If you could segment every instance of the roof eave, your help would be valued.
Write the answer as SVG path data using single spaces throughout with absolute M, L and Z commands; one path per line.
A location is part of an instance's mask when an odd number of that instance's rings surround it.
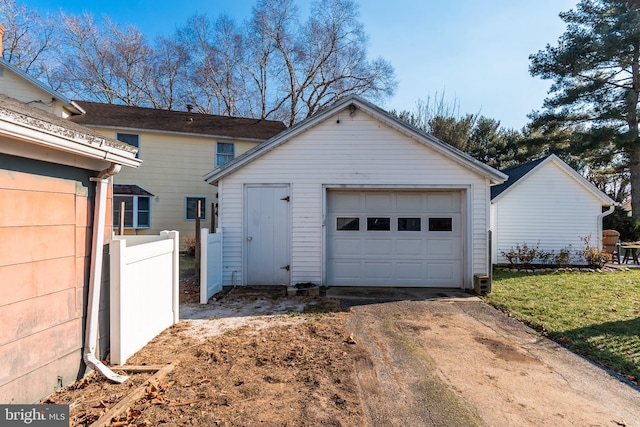
M 109 145 L 106 138 L 99 138 L 88 135 L 84 135 L 73 132 L 68 134 L 62 133 L 46 132 L 42 127 L 30 126 L 14 121 L 7 117 L 0 114 L 0 133 L 15 139 L 53 149 L 97 160 L 101 160 L 136 168 L 143 162 L 135 157 L 135 152 L 122 149 Z
M 204 180 L 208 183 L 214 185 L 225 176 L 233 172 L 252 160 L 263 155 L 301 133 L 323 121 L 330 116 L 352 104 L 366 111 L 389 125 L 423 143 L 427 144 L 449 158 L 470 168 L 489 179 L 492 184 L 498 184 L 507 180 L 509 176 L 489 166 L 482 163 L 452 146 L 443 142 L 438 139 L 415 128 L 378 107 L 356 96 L 352 95 L 333 105 L 324 109 L 299 123 L 287 129 L 250 151 L 219 168 L 203 176 Z

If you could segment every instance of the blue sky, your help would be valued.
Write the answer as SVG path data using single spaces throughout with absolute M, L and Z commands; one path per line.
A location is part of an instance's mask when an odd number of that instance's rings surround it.
M 459 102 L 460 113 L 479 113 L 501 121 L 502 126 L 519 129 L 528 122 L 527 114 L 541 107 L 551 82 L 529 76 L 528 68 L 530 55 L 550 44 L 554 45 L 566 27 L 557 14 L 575 7 L 577 0 L 486 0 L 482 1 L 462 0 L 360 0 L 360 18 L 369 36 L 369 53 L 371 57 L 383 57 L 394 66 L 399 84 L 396 95 L 381 106 L 386 109 L 415 110 L 417 100 L 444 94 L 446 100 Z M 184 2 L 163 0 L 114 0 L 108 1 L 64 0 L 26 0 L 25 5 L 41 12 L 63 10 L 71 15 L 87 11 L 97 16 L 106 14 L 119 23 L 137 25 L 151 40 L 158 34 L 169 34 L 178 26 L 184 25 L 189 17 L 199 12 L 213 18 L 224 12 L 240 21 L 248 17 L 256 0 L 193 0 Z M 304 18 L 308 1 L 298 0 Z

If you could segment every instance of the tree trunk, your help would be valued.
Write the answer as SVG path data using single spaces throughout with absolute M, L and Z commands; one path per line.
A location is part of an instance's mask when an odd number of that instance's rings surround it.
M 637 219 L 640 219 L 640 149 L 635 149 L 629 153 L 629 166 L 631 190 L 631 196 L 632 216 Z

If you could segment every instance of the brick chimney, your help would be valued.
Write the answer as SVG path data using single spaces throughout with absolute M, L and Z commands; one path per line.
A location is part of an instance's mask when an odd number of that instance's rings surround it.
M 4 57 L 3 56 L 3 37 L 5 30 L 4 26 L 1 23 L 0 25 L 0 58 Z

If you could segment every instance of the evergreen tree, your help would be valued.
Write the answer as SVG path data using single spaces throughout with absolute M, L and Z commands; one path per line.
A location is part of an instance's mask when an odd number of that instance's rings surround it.
M 557 46 L 547 45 L 545 49 L 531 56 L 530 74 L 554 81 L 549 96 L 545 101 L 543 111 L 532 114 L 533 126 L 542 129 L 547 135 L 556 134 L 563 129 L 571 129 L 570 151 L 582 153 L 602 164 L 624 161 L 629 171 L 633 214 L 640 219 L 640 139 L 638 133 L 639 118 L 638 103 L 640 96 L 640 5 L 637 1 L 625 0 L 581 0 L 575 9 L 559 15 L 568 25 Z

